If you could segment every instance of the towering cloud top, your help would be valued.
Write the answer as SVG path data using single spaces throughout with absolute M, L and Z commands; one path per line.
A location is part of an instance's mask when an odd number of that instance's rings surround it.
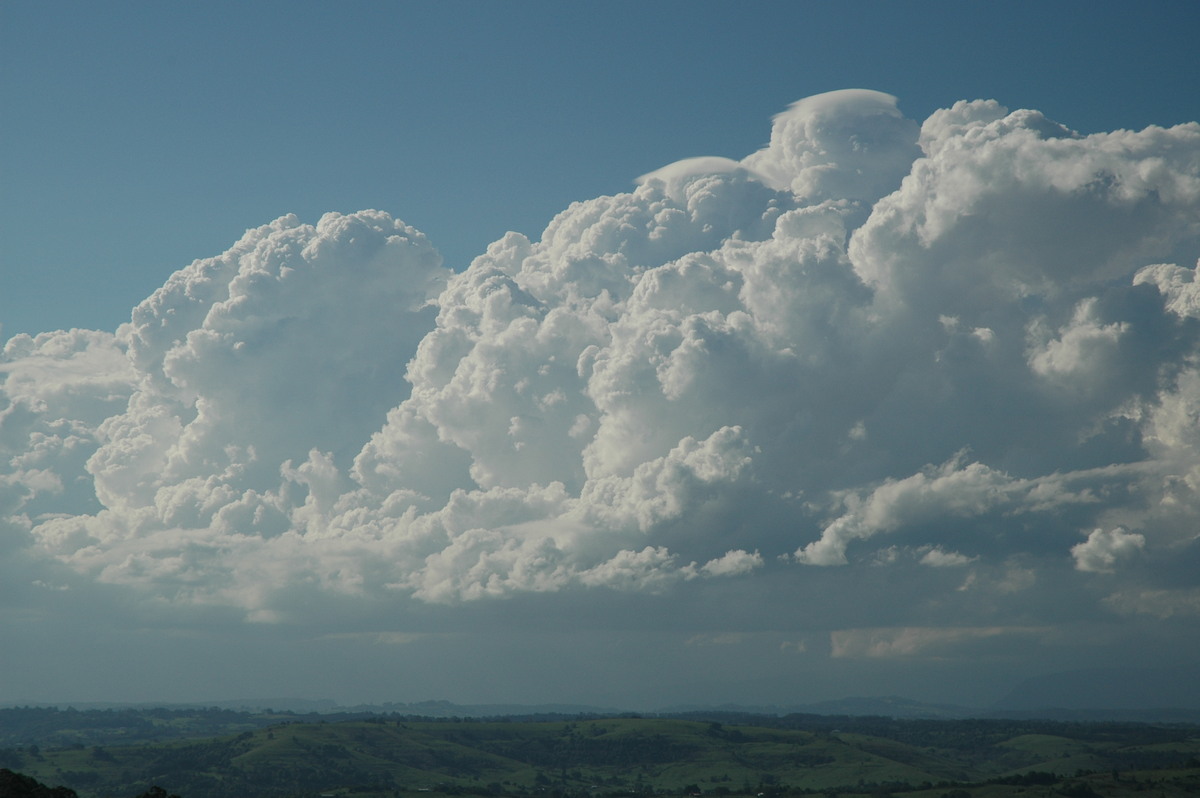
M 455 603 L 532 593 L 596 590 L 670 592 L 689 582 L 742 580 L 874 568 L 938 572 L 907 587 L 942 624 L 993 631 L 931 636 L 944 643 L 990 637 L 1047 585 L 1101 612 L 1197 615 L 1196 525 L 1200 518 L 1200 379 L 1194 262 L 1200 254 L 1200 125 L 1080 136 L 1032 111 L 1010 112 L 993 102 L 961 102 L 920 124 L 904 118 L 891 95 L 851 89 L 801 100 L 774 120 L 769 146 L 740 160 L 715 156 L 681 161 L 642 177 L 631 192 L 573 204 L 535 240 L 510 232 L 460 273 L 449 274 L 423 234 L 379 211 L 326 215 L 314 227 L 289 216 L 249 232 L 226 253 L 179 270 L 114 333 L 64 331 L 12 338 L 4 348 L 0 429 L 3 550 L 45 584 L 113 583 L 179 605 L 231 606 L 255 621 L 288 620 L 300 607 L 337 598 Z
M 879 92 L 860 89 L 848 89 L 809 97 L 796 102 L 785 112 L 775 116 L 769 146 L 743 159 L 746 166 L 759 171 L 777 188 L 790 190 L 800 200 L 811 202 L 827 199 L 859 200 L 870 203 L 895 189 L 921 151 L 917 147 L 918 125 L 900 114 L 895 97 Z

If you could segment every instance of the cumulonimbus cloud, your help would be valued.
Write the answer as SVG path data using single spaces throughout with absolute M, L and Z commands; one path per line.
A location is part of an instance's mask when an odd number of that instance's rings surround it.
M 422 233 L 380 211 L 326 215 L 314 226 L 289 216 L 249 232 L 227 252 L 179 270 L 114 333 L 74 331 L 15 337 L 3 349 L 0 505 L 7 547 L 66 564 L 82 578 L 132 586 L 175 602 L 236 606 L 257 620 L 284 618 L 295 591 L 451 602 L 594 588 L 658 592 L 701 579 L 751 579 L 763 569 L 879 562 L 880 537 L 949 572 L 1012 561 L 1058 569 L 1074 557 L 1073 585 L 1196 548 L 1200 454 L 1195 266 L 1200 250 L 1200 124 L 1081 136 L 1033 111 L 1010 111 L 991 101 L 960 102 L 917 125 L 885 94 L 855 89 L 802 100 L 775 119 L 768 147 L 744 158 L 694 158 L 645 175 L 631 192 L 576 203 L 555 217 L 537 240 L 510 232 L 460 273 L 450 273 Z M 1126 595 L 1156 595 L 1150 567 L 1122 587 Z

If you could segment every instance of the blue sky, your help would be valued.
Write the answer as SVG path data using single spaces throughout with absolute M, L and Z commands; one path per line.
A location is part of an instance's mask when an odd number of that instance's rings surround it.
M 1198 701 L 1185 677 L 1200 659 L 1200 281 L 1200 106 L 1197 4 L 868 2 L 436 2 L 8 2 L 0 4 L 0 633 L 0 701 L 210 701 L 263 695 L 361 701 L 572 702 L 637 710 L 694 702 L 792 703 L 886 693 L 987 707 L 1032 678 L 1103 665 L 1170 669 L 1143 677 L 1165 703 Z M 1070 700 L 1093 708 L 1121 702 L 1110 676 Z
M 840 88 L 867 87 L 896 95 L 904 112 L 916 120 L 959 99 L 995 99 L 1010 107 L 1033 107 L 1083 133 L 1200 119 L 1194 34 L 1200 13 L 1191 2 L 1120 3 L 798 2 L 363 2 L 11 2 L 0 9 L 0 101 L 5 109 L 0 167 L 0 324 L 7 335 L 77 326 L 112 330 L 175 269 L 223 250 L 245 230 L 290 212 L 312 222 L 323 212 L 383 208 L 426 232 L 456 271 L 509 229 L 534 236 L 569 202 L 627 190 L 635 177 L 681 157 L 715 154 L 738 158 L 765 143 L 762 123 L 800 97 Z

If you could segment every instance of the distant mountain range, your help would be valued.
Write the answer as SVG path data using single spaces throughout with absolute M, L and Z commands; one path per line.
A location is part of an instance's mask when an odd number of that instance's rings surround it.
M 960 719 L 967 718 L 1036 719 L 1078 721 L 1200 722 L 1200 665 L 1193 667 L 1169 668 L 1097 668 L 1054 673 L 1031 678 L 1020 683 L 1001 699 L 990 706 L 974 707 L 922 702 L 899 697 L 855 697 L 799 705 L 719 708 L 763 714 L 801 713 L 856 716 L 874 715 L 904 719 Z M 672 707 L 669 712 L 700 710 L 704 707 Z
M 896 696 L 854 697 L 803 704 L 774 705 L 712 704 L 688 704 L 663 707 L 643 714 L 654 715 L 702 714 L 880 716 L 901 719 L 949 719 L 980 718 L 1082 721 L 1200 722 L 1200 666 L 1193 668 L 1158 669 L 1154 668 L 1125 669 L 1099 668 L 1050 674 L 1027 679 L 990 707 L 971 707 L 918 701 Z M 345 705 L 326 699 L 317 700 L 280 697 L 264 699 L 243 699 L 198 703 L 70 703 L 78 710 L 134 707 L 211 708 L 244 711 L 271 710 L 301 714 L 372 713 L 448 718 L 520 717 L 635 714 L 626 709 L 578 704 L 458 704 L 444 700 Z M 51 702 L 16 702 L 11 705 L 46 706 Z

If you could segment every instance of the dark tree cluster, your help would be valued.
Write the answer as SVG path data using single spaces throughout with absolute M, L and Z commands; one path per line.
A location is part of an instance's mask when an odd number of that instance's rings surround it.
M 77 793 L 72 789 L 62 786 L 50 787 L 29 776 L 12 771 L 6 768 L 0 768 L 0 798 L 78 798 Z M 135 798 L 180 798 L 178 794 L 169 793 L 159 786 L 152 786 L 149 790 Z

